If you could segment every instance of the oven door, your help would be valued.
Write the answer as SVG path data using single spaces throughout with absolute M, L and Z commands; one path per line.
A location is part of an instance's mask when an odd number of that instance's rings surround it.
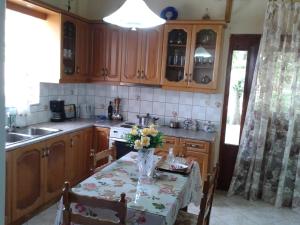
M 115 138 L 116 139 L 111 138 L 109 144 L 111 148 L 113 143 L 114 143 L 116 148 L 116 155 L 117 159 L 121 158 L 122 157 L 132 151 L 133 151 L 137 152 L 136 151 L 133 147 L 130 147 L 128 146 L 126 141 L 121 139 L 117 139 Z

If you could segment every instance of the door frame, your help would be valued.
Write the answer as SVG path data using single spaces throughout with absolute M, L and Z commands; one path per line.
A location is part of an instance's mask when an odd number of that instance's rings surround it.
M 227 144 L 225 146 L 225 141 L 226 125 L 228 105 L 231 74 L 232 64 L 232 56 L 234 50 L 244 50 L 250 52 L 247 57 L 247 61 L 245 81 L 244 88 L 243 103 L 242 108 L 241 120 L 240 139 L 245 119 L 253 78 L 253 74 L 255 69 L 259 48 L 261 36 L 260 34 L 232 34 L 230 38 L 226 73 L 225 84 L 224 99 L 222 121 L 221 127 L 220 142 L 220 152 L 219 156 L 220 168 L 220 174 L 218 182 L 218 188 L 224 190 L 228 190 L 232 177 L 236 159 L 238 151 L 238 146 Z

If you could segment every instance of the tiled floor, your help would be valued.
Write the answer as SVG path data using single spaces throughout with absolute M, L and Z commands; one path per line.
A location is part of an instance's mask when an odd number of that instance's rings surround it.
M 260 202 L 253 202 L 245 200 L 243 198 L 236 196 L 228 198 L 225 192 L 217 192 L 215 196 L 214 203 L 211 216 L 211 225 L 300 225 L 300 212 L 295 212 L 289 209 L 277 209 L 266 203 Z M 56 211 L 56 204 L 32 219 L 23 225 L 53 225 L 55 219 Z M 192 205 L 189 207 L 189 211 L 193 213 L 198 213 L 198 208 Z

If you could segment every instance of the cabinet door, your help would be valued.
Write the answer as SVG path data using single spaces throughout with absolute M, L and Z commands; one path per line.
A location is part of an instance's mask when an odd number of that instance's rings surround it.
M 68 149 L 68 154 L 67 152 L 68 158 L 67 164 L 68 176 L 68 181 L 70 181 L 72 185 L 76 185 L 81 178 L 80 175 L 80 168 L 82 167 L 82 163 L 83 161 L 81 157 L 81 151 L 83 151 L 83 146 L 84 148 L 83 141 L 83 135 L 82 131 L 78 131 L 78 132 L 71 133 L 68 138 L 68 143 L 67 141 Z
M 12 180 L 13 185 L 12 190 L 12 217 L 13 221 L 31 212 L 37 208 L 42 205 L 44 196 L 43 193 L 43 187 L 44 181 L 43 170 L 44 166 L 42 160 L 45 143 L 44 142 L 32 145 L 17 150 L 13 152 L 12 169 L 13 173 Z
M 76 50 L 76 72 L 79 76 L 80 78 L 79 79 L 85 82 L 88 77 L 89 73 L 90 52 L 90 45 L 91 39 L 90 41 L 91 36 L 90 29 L 90 25 L 86 23 L 81 21 L 77 21 L 77 29 Z
M 160 148 L 156 148 L 155 153 L 156 155 L 163 156 L 168 156 L 169 149 L 172 148 L 173 148 L 173 152 L 175 156 L 178 156 L 180 151 L 179 140 L 178 138 L 169 136 L 165 136 L 163 139 L 163 146 Z
M 79 153 L 81 153 L 82 165 L 81 165 L 79 173 L 81 178 L 83 179 L 87 177 L 90 173 L 90 168 L 91 170 L 90 164 L 91 166 L 90 157 L 90 150 L 93 149 L 93 128 L 88 128 L 83 131 L 83 143 L 84 143 L 82 151 Z
M 141 51 L 142 33 L 138 31 L 133 31 L 129 30 L 125 32 L 124 31 L 123 46 L 123 66 L 121 80 L 122 82 L 135 83 L 140 83 L 141 73 Z
M 163 35 L 163 31 L 162 27 L 157 27 L 159 28 L 155 28 L 144 31 L 143 34 L 142 50 L 141 79 L 142 79 L 141 83 L 146 84 L 158 85 L 160 84 L 161 76 L 161 59 L 162 49 Z
M 109 26 L 106 31 L 106 55 L 105 80 L 108 81 L 120 81 L 121 77 L 122 61 L 122 41 L 123 33 L 120 28 Z
M 11 210 L 12 190 L 12 153 L 10 152 L 6 152 L 6 180 L 5 202 L 5 224 L 10 224 L 11 222 Z
M 192 38 L 190 59 L 188 85 L 190 87 L 205 89 L 217 89 L 217 81 L 219 69 L 222 40 L 222 35 L 223 29 L 221 25 L 193 25 L 193 31 Z
M 94 81 L 102 81 L 105 79 L 106 53 L 106 26 L 102 24 L 96 24 L 98 25 L 93 25 L 92 30 L 92 47 L 91 68 L 91 72 L 92 78 L 90 78 Z
M 109 148 L 109 136 L 110 130 L 109 128 L 105 128 L 98 127 L 94 128 L 94 140 L 93 147 L 95 151 L 96 152 L 100 152 Z M 100 160 L 96 167 L 100 167 L 100 166 L 105 164 L 106 162 L 107 164 L 107 160 Z M 91 163 L 90 166 L 92 166 Z
M 162 78 L 163 76 L 162 84 L 166 86 L 181 87 L 187 87 L 188 83 L 188 73 L 189 65 L 190 47 L 192 31 L 192 25 L 166 25 L 164 35 L 163 53 L 162 55 L 163 59 L 162 68 Z
M 205 181 L 207 177 L 208 169 L 208 162 L 209 158 L 208 154 L 197 151 L 186 150 L 184 157 L 189 160 L 193 160 L 197 162 L 198 162 L 200 169 L 202 180 Z
M 67 141 L 66 136 L 62 136 L 50 140 L 47 142 L 45 162 L 45 200 L 46 202 L 60 195 L 62 191 L 64 184 L 66 180 L 66 159 L 67 145 Z
M 67 80 L 76 79 L 77 74 L 76 73 L 76 43 L 77 29 L 76 20 L 68 16 L 62 15 L 61 34 L 61 72 L 62 76 L 60 77 L 64 80 Z

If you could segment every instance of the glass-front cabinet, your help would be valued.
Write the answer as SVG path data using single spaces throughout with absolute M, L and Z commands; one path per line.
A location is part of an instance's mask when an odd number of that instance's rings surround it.
M 217 84 L 220 60 L 221 48 L 224 24 L 208 24 L 205 21 L 205 24 L 170 24 L 166 25 L 164 36 L 165 42 L 163 52 L 164 61 L 162 69 L 162 85 L 165 87 L 177 87 L 184 88 L 187 90 L 195 90 L 212 91 L 217 89 Z
M 75 60 L 76 40 L 76 25 L 73 23 L 69 21 L 65 21 L 63 24 L 63 33 L 62 48 L 63 46 L 62 53 L 62 64 L 63 68 L 62 69 L 64 74 L 67 75 L 71 75 L 75 74 Z

